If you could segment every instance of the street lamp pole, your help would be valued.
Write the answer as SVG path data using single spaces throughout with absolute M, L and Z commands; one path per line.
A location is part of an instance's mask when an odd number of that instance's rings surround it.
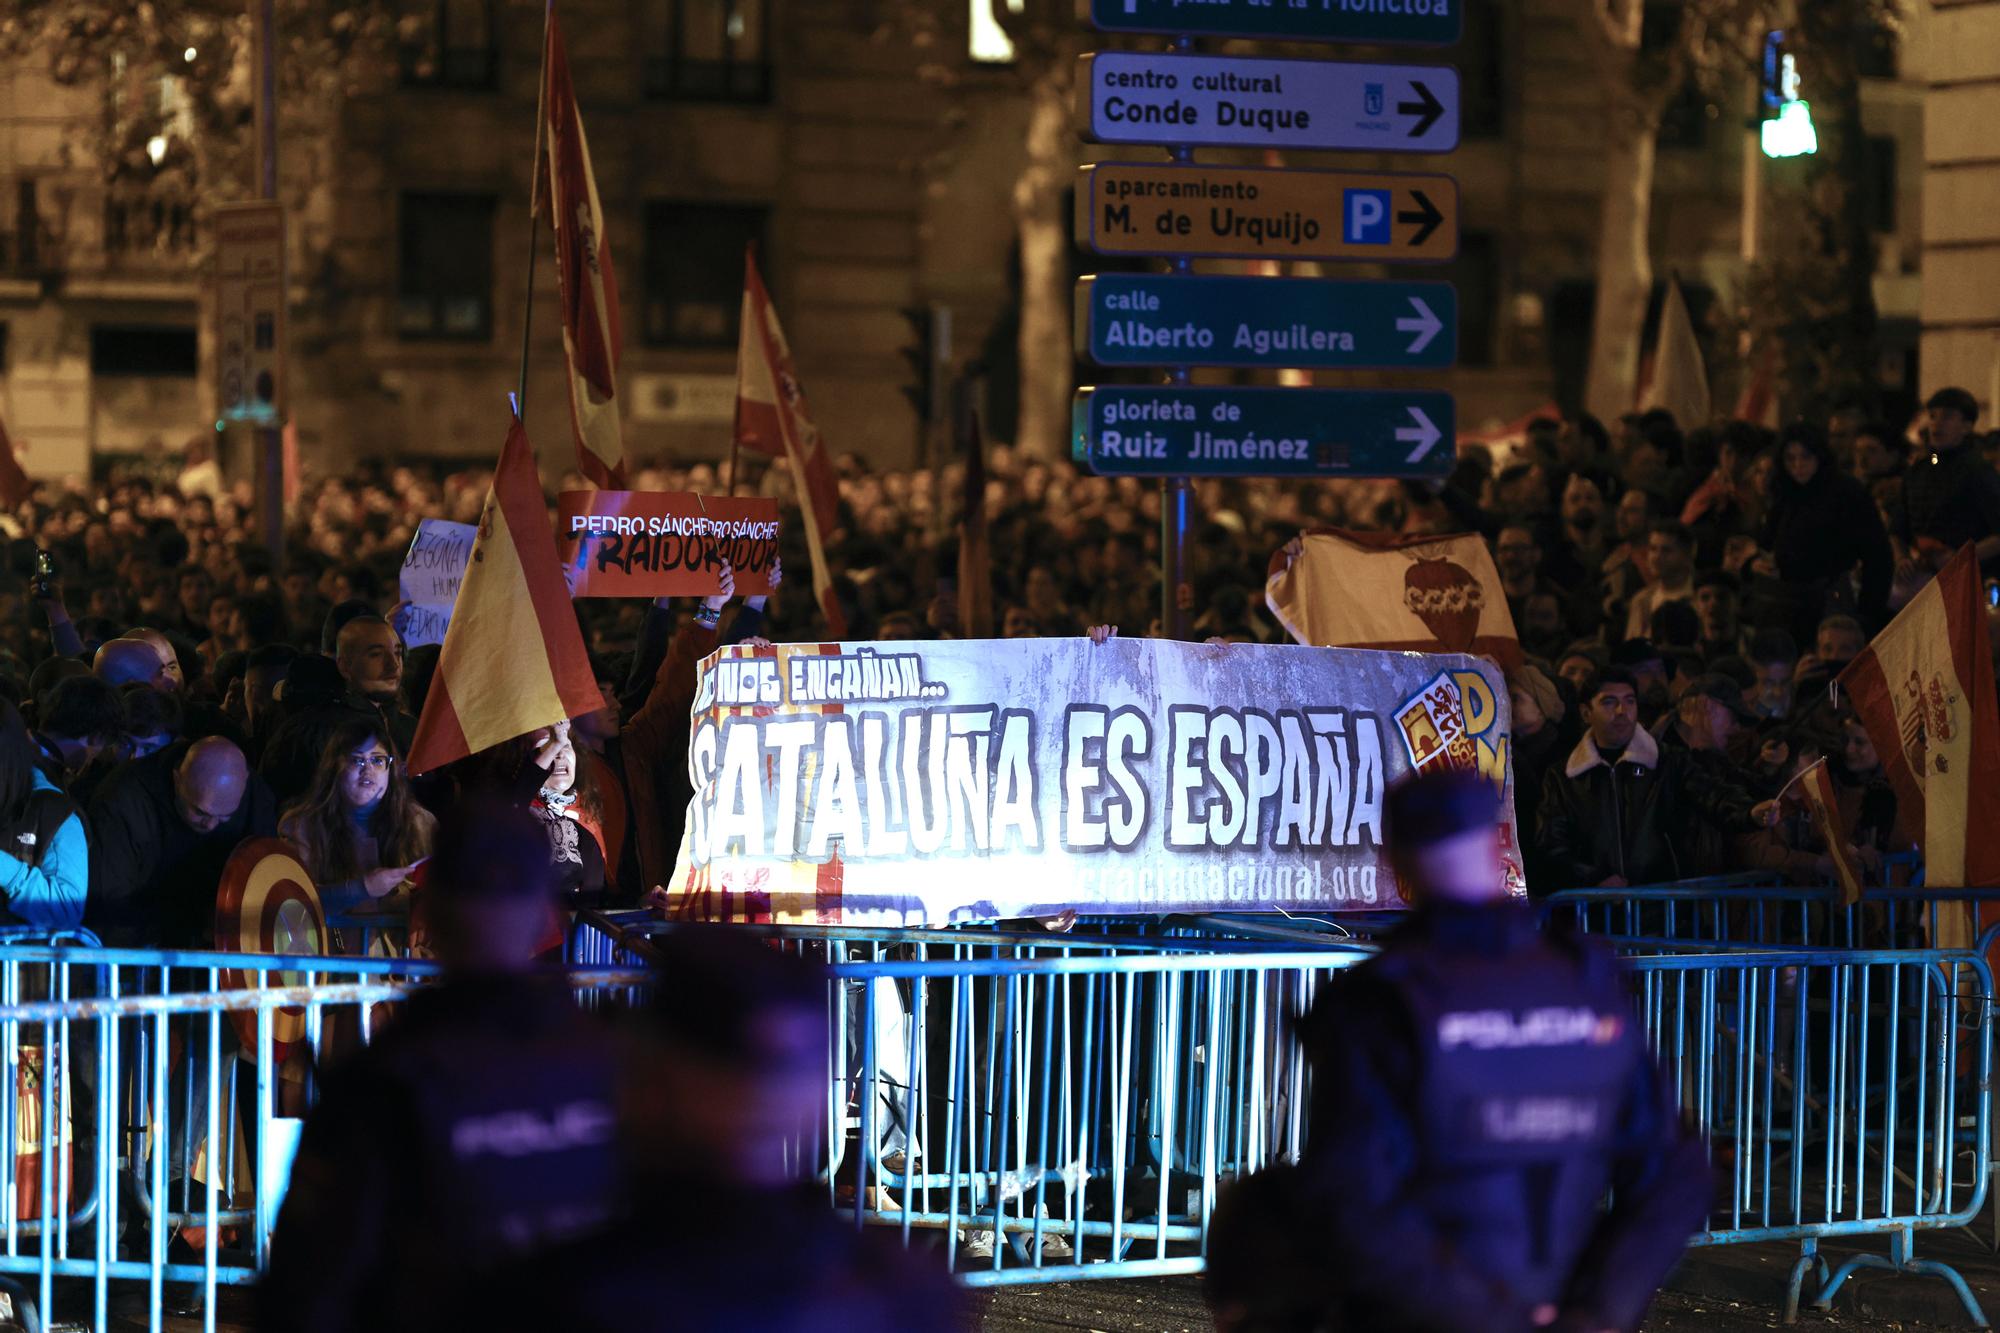
M 278 199 L 277 115 L 276 94 L 277 60 L 276 54 L 274 0 L 249 0 L 253 36 L 254 126 L 258 172 L 258 197 L 265 200 Z M 274 560 L 282 560 L 284 523 L 283 423 L 289 399 L 283 388 L 286 379 L 281 370 L 277 377 L 278 395 L 276 420 L 255 427 L 257 444 L 258 501 L 261 535 Z M 289 300 L 288 267 L 282 257 L 284 249 L 281 236 L 279 290 L 281 304 Z M 281 345 L 276 351 L 282 368 L 285 350 Z M 279 320 L 280 337 L 287 321 Z

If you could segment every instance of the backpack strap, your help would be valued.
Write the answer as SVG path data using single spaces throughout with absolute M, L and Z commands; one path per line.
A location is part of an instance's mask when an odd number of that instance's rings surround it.
M 25 817 L 12 845 L 5 848 L 7 852 L 31 866 L 39 868 L 53 840 L 69 817 L 78 811 L 75 805 L 63 792 L 38 789 L 30 793 L 24 805 Z

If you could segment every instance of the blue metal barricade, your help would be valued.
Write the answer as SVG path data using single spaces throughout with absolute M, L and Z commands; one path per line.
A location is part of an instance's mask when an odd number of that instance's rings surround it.
M 1987 907 L 2000 906 L 2000 889 L 1936 889 L 1924 887 L 1881 887 L 1865 889 L 1858 903 L 1844 904 L 1833 887 L 1720 883 L 1703 881 L 1613 889 L 1568 890 L 1550 895 L 1541 904 L 1545 916 L 1589 933 L 1612 937 L 1633 948 L 1711 945 L 1763 948 L 1875 948 L 1934 947 L 1945 932 L 1941 918 L 1948 911 L 1968 912 L 1972 921 Z
M 1218 1188 L 1304 1148 L 1308 1073 L 1289 1026 L 1331 974 L 1368 956 L 1362 948 L 1266 939 L 1224 952 L 1186 947 L 1191 939 L 960 931 L 879 932 L 762 927 L 761 935 L 831 960 L 825 1114 L 790 1147 L 790 1162 L 844 1216 L 946 1248 L 963 1280 L 976 1286 L 1197 1271 Z M 31 1167 L 0 1157 L 0 1273 L 32 1278 L 45 1311 L 57 1276 L 90 1280 L 97 1328 L 103 1328 L 110 1282 L 144 1283 L 158 1322 L 162 1284 L 249 1282 L 263 1261 L 285 1167 L 265 1151 L 285 1138 L 279 1122 L 312 1094 L 309 1073 L 288 1093 L 287 1034 L 314 1048 L 366 1038 L 375 1006 L 404 997 L 432 968 L 407 961 L 277 958 L 0 944 L 0 1038 L 9 1057 L 8 1124 L 32 1107 L 43 1150 Z M 1968 1225 L 1984 1204 L 1990 1167 L 1991 969 L 1970 950 L 1664 952 L 1629 960 L 1634 1007 L 1682 1107 L 1706 1137 L 1724 1189 L 1700 1245 L 1789 1240 L 1802 1248 L 1787 1294 L 1829 1300 L 1858 1265 L 1940 1274 L 1978 1311 L 1957 1273 L 1913 1257 L 1918 1231 Z M 1828 1270 L 1817 1249 L 1829 1237 L 1887 1236 L 1890 1249 Z M 581 974 L 584 993 L 626 996 L 646 984 L 643 970 Z M 597 937 L 643 967 L 649 933 L 607 922 Z M 191 1259 L 168 1262 L 168 1237 L 177 1230 L 199 1235 Z M 241 969 L 247 989 L 224 989 L 227 969 Z M 29 1049 L 47 1072 L 30 1086 Z
M 861 1085 L 841 1109 L 863 1149 L 845 1169 L 826 1172 L 831 1198 L 861 1221 L 947 1235 L 966 1282 L 982 1285 L 1189 1271 L 1197 1266 L 1217 1184 L 1302 1149 L 1305 1072 L 1285 1028 L 1327 974 L 1366 955 L 1348 950 L 1193 957 L 1166 955 L 845 964 L 836 973 L 863 989 Z M 1916 1232 L 1970 1224 L 1985 1200 L 1990 1162 L 1991 970 L 1969 950 L 1798 951 L 1662 954 L 1629 960 L 1635 1006 L 1682 1108 L 1700 1127 L 1728 1187 L 1698 1245 L 1796 1240 L 1803 1254 L 1786 1291 L 1794 1310 L 1826 1237 L 1889 1236 L 1892 1255 L 1857 1257 L 1825 1277 L 1815 1296 L 1827 1302 L 1858 1265 L 1945 1276 L 1978 1319 L 1978 1305 L 1955 1271 L 1913 1257 Z M 890 1066 L 909 1118 L 886 1126 L 870 1089 Z M 885 982 L 908 988 L 903 1007 L 884 1024 Z
M 1979 1213 L 1989 1188 L 1993 980 L 1986 959 L 1969 951 L 1819 951 L 1649 956 L 1630 961 L 1641 1017 L 1670 1087 L 1703 1134 L 1726 1188 L 1700 1245 L 1797 1240 L 1802 1250 L 1786 1285 L 1787 1318 L 1795 1315 L 1805 1280 L 1815 1269 L 1824 1276 L 1815 1298 L 1824 1307 L 1858 1267 L 1881 1267 L 1945 1277 L 1980 1326 L 1984 1317 L 1969 1287 L 1951 1267 L 1913 1258 L 1917 1231 L 1967 1226 Z M 1885 1236 L 1891 1241 L 1891 1257 L 1860 1254 L 1829 1274 L 1817 1246 L 1827 1237 Z

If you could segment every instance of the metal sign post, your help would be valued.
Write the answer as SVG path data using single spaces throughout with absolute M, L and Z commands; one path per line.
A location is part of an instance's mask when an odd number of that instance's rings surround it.
M 1078 87 L 1086 139 L 1166 147 L 1170 165 L 1101 162 L 1083 168 L 1077 196 L 1076 237 L 1096 253 L 1164 257 L 1168 275 L 1100 274 L 1077 284 L 1077 341 L 1099 365 L 1162 367 L 1165 385 L 1082 387 L 1073 402 L 1072 452 L 1096 474 L 1162 478 L 1162 627 L 1169 637 L 1186 638 L 1186 539 L 1192 511 L 1191 477 L 1444 477 L 1455 463 L 1455 404 L 1443 392 L 1193 385 L 1191 367 L 1297 370 L 1444 368 L 1457 358 L 1458 301 L 1449 284 L 1192 275 L 1194 258 L 1437 262 L 1453 258 L 1458 244 L 1458 190 L 1451 177 L 1193 165 L 1195 147 L 1438 153 L 1452 151 L 1459 139 L 1459 79 L 1452 67 L 1211 56 L 1192 53 L 1194 34 L 1333 41 L 1449 44 L 1460 37 L 1459 0 L 1402 0 L 1393 7 L 1332 0 L 1091 0 L 1091 23 L 1102 31 L 1173 33 L 1171 53 L 1101 52 L 1085 55 Z

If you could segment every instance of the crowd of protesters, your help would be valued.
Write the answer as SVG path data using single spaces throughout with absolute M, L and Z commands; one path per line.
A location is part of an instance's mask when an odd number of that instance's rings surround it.
M 436 818 L 469 797 L 506 800 L 536 813 L 571 898 L 635 902 L 669 878 L 688 792 L 683 759 L 695 664 L 721 641 L 821 638 L 820 612 L 800 576 L 770 599 L 577 603 L 607 707 L 428 775 L 402 765 L 436 667 L 437 647 L 404 648 L 396 576 L 419 519 L 476 520 L 490 476 L 382 467 L 312 484 L 294 509 L 282 562 L 255 540 L 247 496 L 125 474 L 94 491 L 46 487 L 10 516 L 0 584 L 0 812 L 18 868 L 4 887 L 9 917 L 53 930 L 83 925 L 119 945 L 201 945 L 223 861 L 244 837 L 284 833 L 338 912 L 398 893 L 427 854 Z M 1945 556 L 1968 541 L 2000 563 L 2000 478 L 1970 394 L 1946 388 L 1907 431 L 1846 411 L 1772 432 L 1741 423 L 1685 430 L 1663 411 L 1618 421 L 1538 419 L 1506 453 L 1465 445 L 1448 482 L 1201 480 L 1180 607 L 1197 639 L 1282 641 L 1262 595 L 1271 554 L 1308 527 L 1485 536 L 1527 659 L 1511 675 L 1517 808 L 1531 888 L 1618 886 L 1742 868 L 1803 880 L 1826 873 L 1829 854 L 1784 792 L 1805 763 L 1829 758 L 1858 854 L 1872 870 L 1913 844 L 1870 741 L 1831 683 Z M 1159 492 L 1148 482 L 1096 477 L 993 447 L 984 463 L 983 498 L 995 635 L 1065 636 L 1108 625 L 1129 636 L 1160 633 Z M 847 457 L 830 559 L 852 636 L 884 640 L 960 637 L 959 540 L 966 497 L 964 470 L 876 472 Z M 716 492 L 729 488 L 726 468 L 645 468 L 635 489 Z M 744 476 L 742 487 L 790 500 L 785 474 Z M 809 556 L 793 522 L 781 563 L 806 570 Z

